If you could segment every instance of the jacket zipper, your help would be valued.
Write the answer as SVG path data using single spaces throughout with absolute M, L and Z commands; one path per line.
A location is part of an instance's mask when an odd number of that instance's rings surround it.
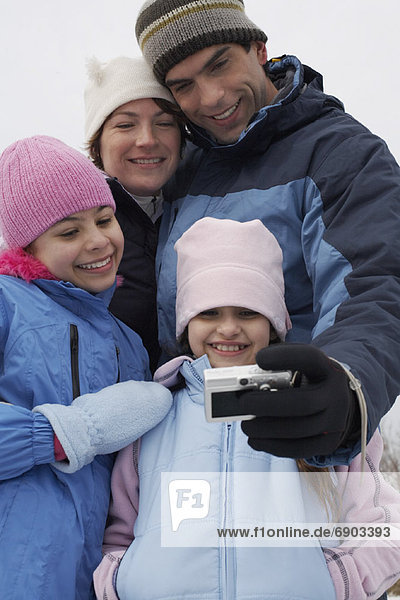
M 116 383 L 119 383 L 120 381 L 120 363 L 119 359 L 120 351 L 118 346 L 115 346 L 117 362 L 117 379 Z
M 79 348 L 78 327 L 74 324 L 70 324 L 70 347 L 71 367 L 72 385 L 73 399 L 77 398 L 80 394 L 80 388 L 79 365 Z
M 234 522 L 232 519 L 231 507 L 229 502 L 229 498 L 231 493 L 232 479 L 231 451 L 232 425 L 231 423 L 226 423 L 226 447 L 225 470 L 225 481 L 224 490 L 225 494 L 224 501 L 224 527 L 228 526 L 230 527 L 234 526 Z M 224 568 L 225 574 L 222 597 L 227 600 L 230 600 L 235 597 L 236 592 L 234 584 L 235 572 L 234 557 L 236 553 L 234 545 L 227 546 L 226 538 L 224 541 L 223 549 L 224 555 Z M 227 520 L 227 513 L 229 514 L 229 518 Z
M 136 440 L 133 442 L 132 449 L 132 455 L 133 467 L 138 477 L 139 475 L 138 465 L 139 455 L 139 442 L 140 441 Z
M 80 387 L 79 364 L 79 342 L 78 327 L 74 324 L 70 324 L 70 345 L 71 367 L 72 386 L 73 398 L 74 399 L 80 396 Z M 120 383 L 120 362 L 119 358 L 120 352 L 119 348 L 115 346 L 117 362 L 117 379 L 116 383 Z

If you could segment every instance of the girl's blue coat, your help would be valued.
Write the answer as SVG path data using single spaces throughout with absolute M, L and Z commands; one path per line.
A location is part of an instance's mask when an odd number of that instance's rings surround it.
M 118 381 L 148 378 L 147 356 L 139 337 L 110 314 L 107 307 L 114 288 L 95 296 L 68 283 L 41 279 L 28 283 L 14 277 L 1 275 L 0 280 L 0 397 L 21 408 L 17 412 L 0 403 L 0 596 L 9 600 L 87 600 L 92 597 L 91 584 L 93 570 L 101 560 L 101 545 L 108 507 L 110 473 L 113 462 L 112 456 L 98 456 L 93 462 L 74 474 L 64 474 L 48 464 L 54 460 L 53 433 L 48 422 L 42 415 L 30 411 L 35 405 L 52 402 L 69 405 L 77 394 L 95 392 Z

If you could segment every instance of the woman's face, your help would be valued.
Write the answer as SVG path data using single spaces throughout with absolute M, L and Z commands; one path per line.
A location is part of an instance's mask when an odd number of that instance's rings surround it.
M 112 177 L 116 177 L 127 190 L 134 195 L 143 196 L 156 195 L 176 170 L 180 159 L 181 132 L 174 116 L 165 112 L 150 98 L 131 101 L 117 108 L 107 120 L 104 125 L 100 140 L 100 152 L 105 172 Z

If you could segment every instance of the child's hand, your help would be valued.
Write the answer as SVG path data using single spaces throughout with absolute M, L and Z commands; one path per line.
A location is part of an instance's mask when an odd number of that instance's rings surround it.
M 70 462 L 57 462 L 52 465 L 65 472 L 74 472 L 91 462 L 96 455 L 112 453 L 125 447 L 155 426 L 164 418 L 172 404 L 172 396 L 170 391 L 162 385 L 152 382 L 126 381 L 105 388 L 96 393 L 82 395 L 74 400 L 70 406 L 47 404 L 36 406 L 33 410 L 41 413 L 48 419 Z
M 248 413 L 257 415 L 254 419 L 241 422 L 242 430 L 249 438 L 248 443 L 253 449 L 265 451 L 278 456 L 297 458 L 308 458 L 313 456 L 330 454 L 358 433 L 360 428 L 360 414 L 355 393 L 350 386 L 350 381 L 344 369 L 337 362 L 330 359 L 314 345 L 282 343 L 264 348 L 258 352 L 256 359 L 259 366 L 267 370 L 284 370 L 299 371 L 306 380 L 298 387 L 293 387 L 272 392 L 266 391 L 256 391 L 244 392 L 241 397 Z

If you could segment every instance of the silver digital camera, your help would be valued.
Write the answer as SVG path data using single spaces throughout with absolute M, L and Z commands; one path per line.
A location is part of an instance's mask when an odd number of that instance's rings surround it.
M 272 392 L 281 389 L 291 387 L 293 376 L 291 371 L 269 371 L 261 369 L 258 365 L 246 365 L 242 366 L 215 368 L 204 370 L 205 407 L 206 419 L 209 422 L 244 420 L 248 420 L 256 416 L 244 413 L 243 404 L 239 401 L 240 393 L 246 390 L 267 390 Z

